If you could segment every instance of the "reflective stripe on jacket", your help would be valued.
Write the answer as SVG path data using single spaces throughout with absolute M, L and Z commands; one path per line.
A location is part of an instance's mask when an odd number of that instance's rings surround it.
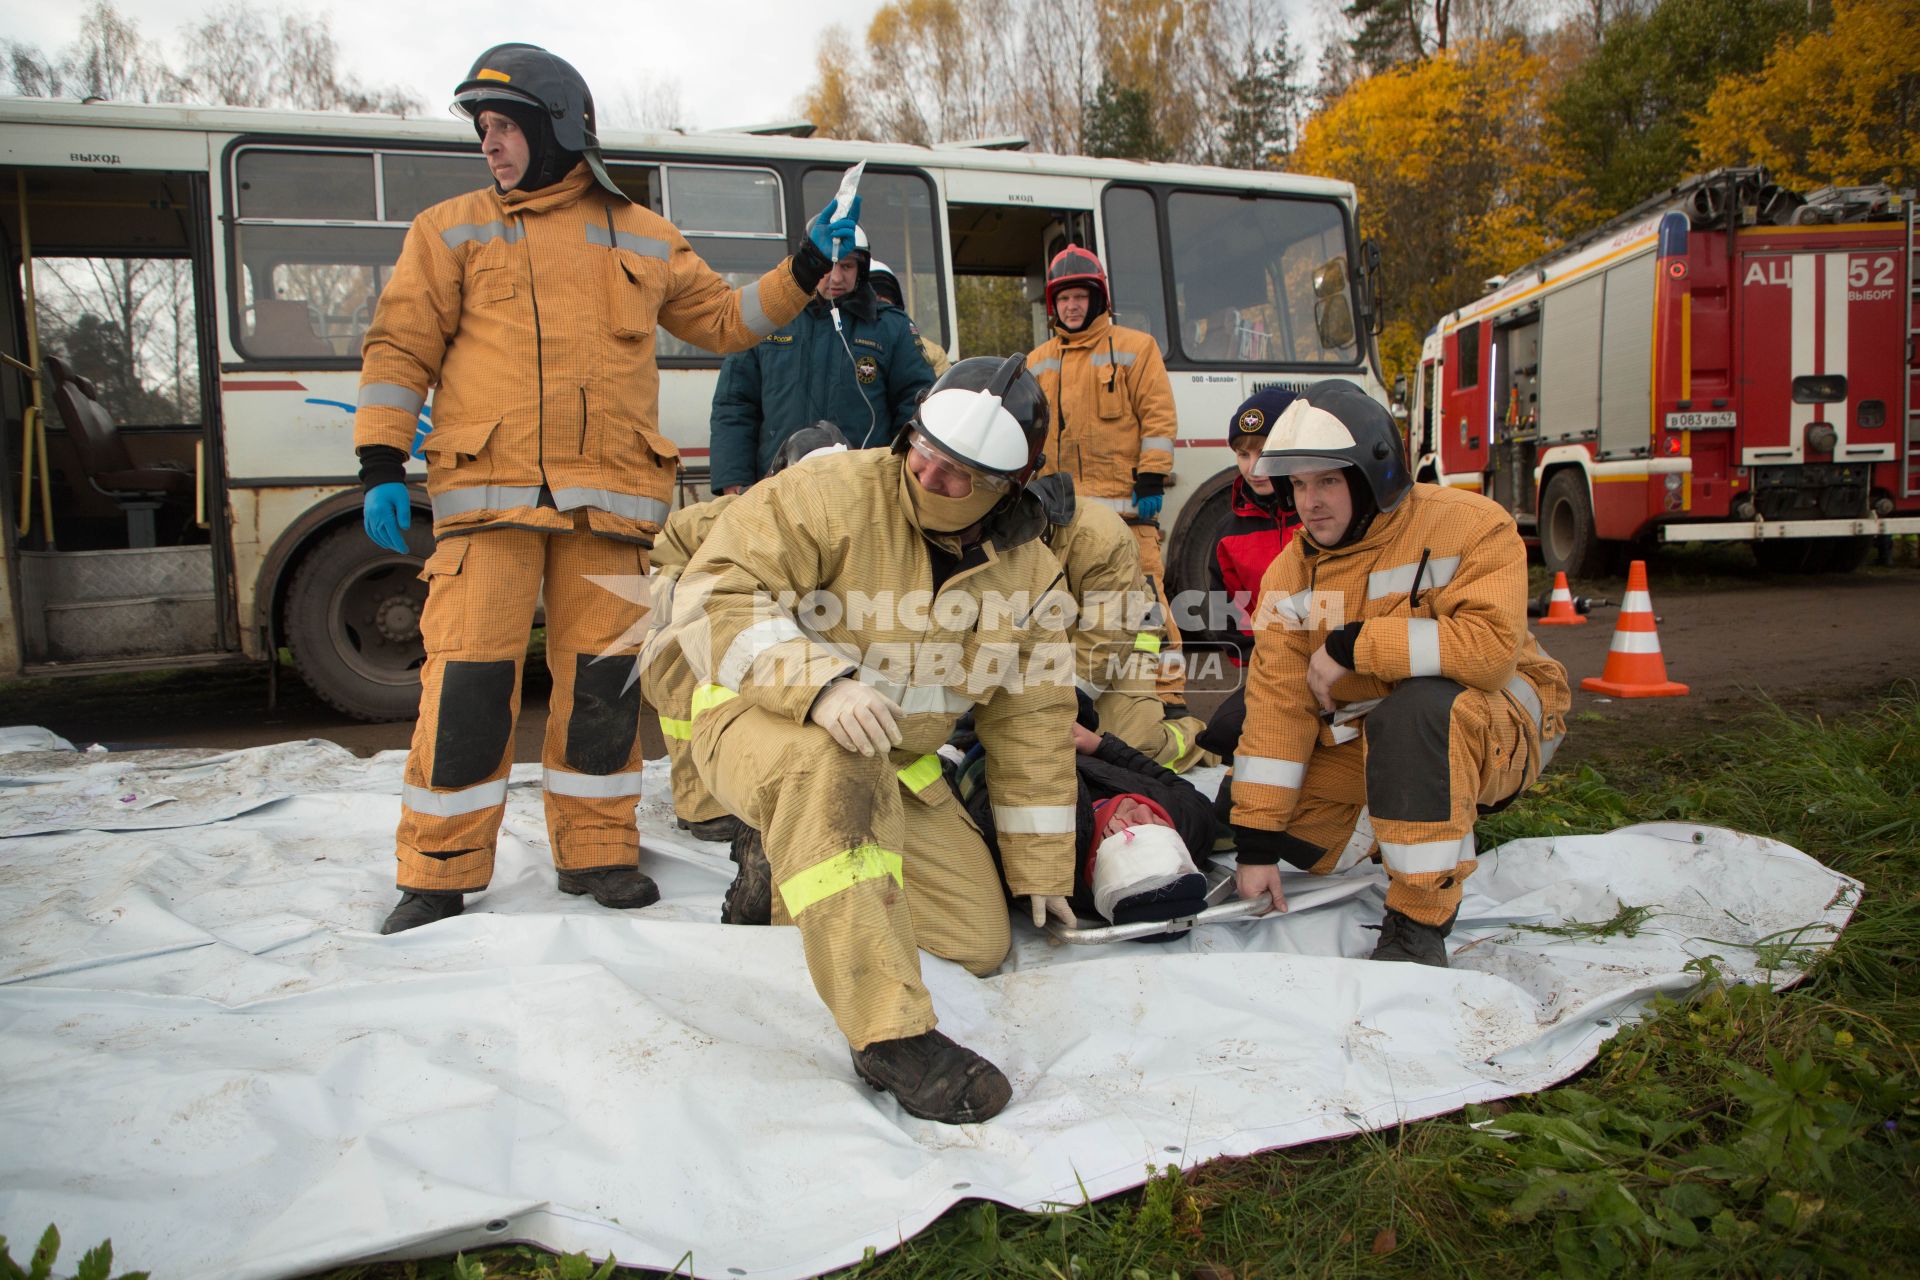
M 807 300 L 785 261 L 740 291 L 707 266 L 670 223 L 643 207 L 616 201 L 597 188 L 583 163 L 559 183 L 534 193 L 481 190 L 434 205 L 415 218 L 366 336 L 354 443 L 411 450 L 420 406 L 433 394 L 432 428 L 423 441 L 436 534 L 502 523 L 566 530 L 574 509 L 586 509 L 594 532 L 646 541 L 665 519 L 676 476 L 679 450 L 659 432 L 655 327 L 713 351 L 746 349 L 798 313 Z

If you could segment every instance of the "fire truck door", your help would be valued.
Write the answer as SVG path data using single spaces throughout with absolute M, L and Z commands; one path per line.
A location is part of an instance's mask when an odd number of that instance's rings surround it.
M 1496 384 L 1488 390 L 1494 398 L 1492 445 L 1490 452 L 1491 496 L 1516 515 L 1531 516 L 1535 507 L 1533 470 L 1538 430 L 1540 324 L 1537 320 L 1496 331 L 1494 369 L 1498 371 Z

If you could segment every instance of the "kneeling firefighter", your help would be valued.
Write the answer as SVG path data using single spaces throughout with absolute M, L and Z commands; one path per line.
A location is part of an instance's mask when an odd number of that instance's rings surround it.
M 717 525 L 680 579 L 673 619 L 688 659 L 707 681 L 694 697 L 693 757 L 717 800 L 763 836 L 772 882 L 772 922 L 799 926 L 811 979 L 850 1044 L 857 1075 L 915 1116 L 954 1124 L 988 1119 L 1009 1101 L 1012 1086 L 997 1067 L 940 1033 L 916 952 L 919 947 L 985 976 L 1001 964 L 1011 944 L 1007 902 L 991 856 L 944 779 L 937 751 L 969 709 L 986 750 L 1008 886 L 1041 923 L 1048 914 L 1071 921 L 1075 814 L 1072 658 L 1053 599 L 1061 571 L 1041 540 L 1046 518 L 1024 485 L 1040 463 L 1047 413 L 1041 390 L 1017 358 L 963 360 L 938 381 L 892 449 L 850 452 L 796 466 L 747 492 Z
M 1275 910 L 1285 909 L 1277 862 L 1321 874 L 1344 870 L 1377 852 L 1390 880 L 1380 938 L 1370 958 L 1447 966 L 1446 941 L 1476 862 L 1475 817 L 1502 808 L 1534 782 L 1563 736 L 1570 697 L 1563 667 L 1541 651 L 1527 627 L 1527 555 L 1512 517 L 1496 502 L 1461 490 L 1413 483 L 1397 428 L 1387 410 L 1352 383 L 1330 379 L 1313 385 L 1281 414 L 1253 471 L 1276 478 L 1283 505 L 1298 512 L 1302 529 L 1266 570 L 1254 619 L 1254 650 L 1231 780 L 1239 891 L 1244 898 L 1271 892 Z
M 403 469 L 427 395 L 434 394 L 433 428 L 424 441 L 436 547 L 421 575 L 428 581 L 420 710 L 405 773 L 397 846 L 399 902 L 382 927 L 388 934 L 452 916 L 489 881 L 505 803 L 523 660 L 543 585 L 553 689 L 543 751 L 546 818 L 560 889 L 611 907 L 645 907 L 659 895 L 639 869 L 634 809 L 641 785 L 634 642 L 646 608 L 637 585 L 674 490 L 678 449 L 658 432 L 656 327 L 715 352 L 746 349 L 801 311 L 829 263 L 833 243 L 851 244 L 857 207 L 839 222 L 817 218 L 801 251 L 738 292 L 707 266 L 671 224 L 621 193 L 601 163 L 591 94 L 575 68 L 532 44 L 502 44 L 482 54 L 455 92 L 455 110 L 473 121 L 495 184 L 430 207 L 414 219 L 365 339 L 355 434 L 365 488 L 365 525 L 373 540 L 403 554 L 411 510 Z

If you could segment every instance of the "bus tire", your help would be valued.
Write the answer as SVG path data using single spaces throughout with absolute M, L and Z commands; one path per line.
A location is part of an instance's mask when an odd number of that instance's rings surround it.
M 417 714 L 424 649 L 419 626 L 428 588 L 417 576 L 433 544 L 430 521 L 418 510 L 407 535 L 409 554 L 400 556 L 373 543 L 357 521 L 334 529 L 317 542 L 298 564 L 285 603 L 285 632 L 296 670 L 321 701 L 354 718 L 367 721 L 408 720 Z
M 1564 572 L 1572 579 L 1597 577 L 1604 571 L 1607 549 L 1597 535 L 1587 483 L 1582 472 L 1575 467 L 1556 472 L 1548 481 L 1540 503 L 1538 533 L 1543 562 L 1548 572 Z
M 1183 511 L 1176 533 L 1178 541 L 1167 561 L 1167 588 L 1170 600 L 1177 595 L 1208 591 L 1211 582 L 1210 569 L 1220 537 L 1231 528 L 1234 519 L 1231 507 L 1231 488 L 1225 487 L 1212 494 L 1195 498 L 1192 511 Z

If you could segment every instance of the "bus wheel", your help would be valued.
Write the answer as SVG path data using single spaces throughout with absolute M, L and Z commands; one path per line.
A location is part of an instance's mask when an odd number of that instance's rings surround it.
M 1554 474 L 1548 482 L 1541 500 L 1539 522 L 1539 539 L 1544 565 L 1549 572 L 1564 572 L 1574 579 L 1596 577 L 1603 571 L 1606 550 L 1595 532 L 1593 513 L 1585 479 L 1578 469 L 1565 469 Z
M 334 530 L 310 550 L 295 573 L 286 602 L 286 635 L 296 669 L 314 693 L 331 706 L 360 720 L 385 721 L 413 718 L 417 713 L 424 648 L 420 627 L 428 586 L 416 576 L 432 545 L 430 522 L 417 515 L 407 535 L 410 553 L 400 556 L 373 543 L 357 522 Z

